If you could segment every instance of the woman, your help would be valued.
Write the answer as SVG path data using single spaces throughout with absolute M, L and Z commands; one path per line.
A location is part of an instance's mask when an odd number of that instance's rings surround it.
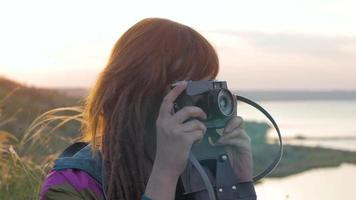
M 198 120 L 182 123 L 192 117 L 204 119 L 206 115 L 199 107 L 186 107 L 175 113 L 172 112 L 172 105 L 177 96 L 184 90 L 187 85 L 185 81 L 180 82 L 174 89 L 170 90 L 170 84 L 180 80 L 193 80 L 214 79 L 217 75 L 219 68 L 218 58 L 214 49 L 204 37 L 190 27 L 166 19 L 151 18 L 140 21 L 123 34 L 114 47 L 106 67 L 101 73 L 85 104 L 84 117 L 85 124 L 84 129 L 85 137 L 91 144 L 92 151 L 102 156 L 102 162 L 104 171 L 103 182 L 91 174 L 89 170 L 83 171 L 81 167 L 69 167 L 65 164 L 58 162 L 52 172 L 47 176 L 41 191 L 41 199 L 104 199 L 104 190 L 108 199 L 115 199 L 136 200 L 142 198 L 161 200 L 175 199 L 176 191 L 182 186 L 178 185 L 179 176 L 183 171 L 187 162 L 188 154 L 193 143 L 201 139 L 206 131 L 204 124 Z M 243 121 L 241 117 L 236 117 L 229 121 L 222 133 L 223 135 L 215 145 L 224 145 L 231 158 L 231 163 L 238 179 L 242 182 L 252 182 L 252 161 L 250 140 L 243 128 Z M 88 161 L 85 167 L 89 165 L 96 165 Z

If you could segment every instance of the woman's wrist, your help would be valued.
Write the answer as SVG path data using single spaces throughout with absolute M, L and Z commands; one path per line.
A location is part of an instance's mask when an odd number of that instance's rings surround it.
M 253 180 L 253 164 L 252 151 L 247 149 L 240 151 L 238 151 L 242 149 L 238 149 L 235 147 L 227 147 L 226 150 L 228 155 L 229 155 L 232 167 L 239 182 L 249 182 Z
M 237 178 L 239 181 L 240 182 L 249 182 L 253 180 L 253 165 L 252 154 L 250 153 L 242 153 L 238 155 L 237 163 L 236 161 L 234 168 Z
M 173 200 L 175 196 L 177 181 L 178 183 L 179 174 L 177 174 L 163 166 L 162 166 L 156 162 L 153 166 L 151 174 L 147 184 L 145 192 L 145 196 L 155 200 Z

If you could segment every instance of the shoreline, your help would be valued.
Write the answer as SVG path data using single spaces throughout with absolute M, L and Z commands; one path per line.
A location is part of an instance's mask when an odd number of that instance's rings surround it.
M 283 152 L 283 156 L 279 164 L 269 175 L 269 177 L 285 177 L 305 172 L 313 169 L 329 167 L 336 167 L 344 163 L 356 164 L 356 151 L 335 149 L 328 147 L 312 146 L 289 144 L 282 136 L 282 140 L 287 142 L 283 144 L 284 151 Z M 250 121 L 245 123 L 245 128 L 252 141 L 252 147 L 254 159 L 254 172 L 262 172 L 274 159 L 279 147 L 279 143 L 270 143 L 267 134 L 271 126 L 263 122 L 252 122 Z M 299 140 L 305 142 L 306 140 Z

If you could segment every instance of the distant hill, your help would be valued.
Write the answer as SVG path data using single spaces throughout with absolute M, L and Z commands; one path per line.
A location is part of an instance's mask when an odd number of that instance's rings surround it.
M 88 94 L 89 90 L 84 88 L 55 88 L 53 89 L 64 94 L 71 97 L 78 98 L 82 98 L 86 96 Z
M 0 77 L 0 119 L 11 119 L 9 122 L 1 126 L 2 129 L 8 131 L 12 133 L 21 133 L 23 129 L 27 127 L 33 120 L 36 117 L 44 112 L 54 108 L 66 106 L 73 106 L 80 105 L 82 98 L 72 96 L 62 92 L 52 89 L 42 89 L 21 84 L 3 77 Z
M 356 100 L 356 91 L 257 91 L 259 90 L 251 91 L 243 90 L 241 91 L 234 91 L 235 93 L 236 94 L 249 98 L 256 101 L 290 101 L 311 100 Z

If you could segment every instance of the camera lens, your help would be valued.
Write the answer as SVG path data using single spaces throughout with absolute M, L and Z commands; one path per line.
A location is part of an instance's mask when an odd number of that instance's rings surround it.
M 220 90 L 218 94 L 218 106 L 221 113 L 226 116 L 229 116 L 233 113 L 234 109 L 234 99 L 231 93 L 227 90 Z

